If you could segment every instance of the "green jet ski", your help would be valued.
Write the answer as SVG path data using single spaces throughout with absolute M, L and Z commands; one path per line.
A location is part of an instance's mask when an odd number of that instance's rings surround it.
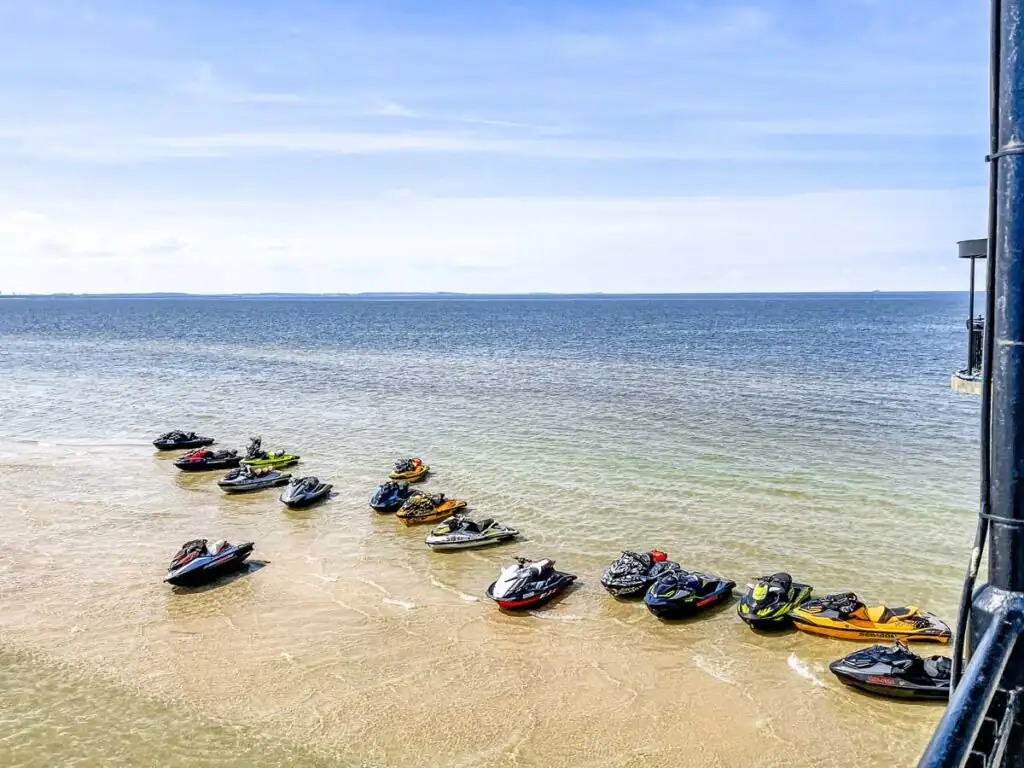
M 789 613 L 809 598 L 812 591 L 811 586 L 794 582 L 788 573 L 782 572 L 759 578 L 742 598 L 737 609 L 739 617 L 753 629 L 766 629 L 781 628 L 790 624 Z
M 287 467 L 298 463 L 301 458 L 297 455 L 289 454 L 282 450 L 267 453 L 262 448 L 261 437 L 255 437 L 251 440 L 245 456 L 240 463 L 245 466 L 249 466 L 255 469 L 280 468 Z

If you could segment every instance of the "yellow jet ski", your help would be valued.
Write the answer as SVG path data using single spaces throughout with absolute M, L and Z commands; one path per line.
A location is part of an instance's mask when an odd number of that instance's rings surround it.
M 396 516 L 407 524 L 427 523 L 443 520 L 467 508 L 467 501 L 456 499 L 447 499 L 443 493 L 430 495 L 418 492 L 409 498 L 398 512 Z
M 255 437 L 251 440 L 245 456 L 240 463 L 256 469 L 280 468 L 289 466 L 299 463 L 300 456 L 289 454 L 282 450 L 267 452 L 262 450 L 261 437 Z
M 789 615 L 796 627 L 805 632 L 844 639 L 922 641 L 948 643 L 951 635 L 950 627 L 933 614 L 924 612 L 914 606 L 891 608 L 884 606 L 866 606 L 854 593 L 829 594 L 822 598 L 807 601 L 790 611 Z
M 400 460 L 395 463 L 394 468 L 389 475 L 390 479 L 411 482 L 417 482 L 423 480 L 429 471 L 429 467 L 419 458 L 413 458 Z

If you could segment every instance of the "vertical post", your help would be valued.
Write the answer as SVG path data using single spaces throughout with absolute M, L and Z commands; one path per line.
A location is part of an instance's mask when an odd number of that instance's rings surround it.
M 1003 590 L 1024 591 L 1024 423 L 1024 153 L 1024 58 L 1021 47 L 1024 37 L 1019 0 L 1003 2 L 1000 39 L 1001 61 L 999 91 L 998 150 L 991 159 L 996 165 L 996 215 L 998 226 L 993 262 L 988 265 L 994 273 L 994 316 L 989 318 L 992 345 L 990 521 L 989 585 Z
M 969 310 L 967 323 L 968 335 L 968 343 L 967 372 L 968 376 L 973 375 L 980 362 L 975 359 L 974 330 L 975 275 L 976 258 L 972 255 L 970 258 L 970 277 Z

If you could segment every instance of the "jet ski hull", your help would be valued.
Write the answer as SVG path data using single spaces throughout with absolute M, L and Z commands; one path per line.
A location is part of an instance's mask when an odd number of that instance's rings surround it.
M 180 568 L 169 572 L 163 580 L 167 583 L 175 586 L 192 587 L 201 586 L 242 568 L 254 548 L 254 542 L 249 542 L 243 544 L 232 546 L 217 555 L 196 558 Z
M 175 467 L 184 472 L 201 472 L 216 471 L 235 468 L 240 465 L 241 457 L 235 456 L 223 459 L 207 460 L 188 462 L 180 460 L 174 462 Z
M 278 457 L 271 457 L 260 459 L 242 459 L 240 463 L 245 466 L 249 466 L 255 469 L 275 469 L 287 467 L 297 464 L 300 460 L 299 455 L 287 455 Z
M 650 612 L 659 618 L 666 619 L 680 619 L 693 616 L 711 609 L 729 600 L 736 583 L 729 581 L 721 581 L 712 592 L 704 595 L 699 595 L 691 593 L 687 595 L 678 595 L 670 597 L 659 597 L 653 593 L 653 587 L 645 594 L 644 602 Z
M 866 674 L 861 670 L 851 670 L 842 666 L 840 660 L 831 664 L 830 669 L 843 684 L 873 694 L 893 698 L 927 700 L 947 700 L 949 696 L 949 684 L 947 680 L 944 685 L 920 685 L 891 674 Z
M 328 498 L 332 490 L 332 486 L 328 484 L 323 484 L 314 491 L 291 497 L 287 497 L 287 491 L 281 495 L 280 499 L 283 504 L 291 509 L 305 508 L 318 503 Z
M 648 578 L 644 577 L 628 581 L 619 581 L 615 582 L 602 580 L 602 586 L 612 595 L 616 597 L 627 598 L 637 598 L 643 596 L 651 582 Z
M 198 437 L 197 439 L 181 441 L 157 440 L 153 441 L 153 446 L 160 451 L 191 450 L 212 445 L 216 442 L 213 438 L 203 437 Z
M 404 471 L 392 470 L 389 474 L 390 479 L 396 481 L 403 481 L 412 483 L 422 481 L 429 472 L 430 467 L 422 462 L 413 469 Z
M 497 582 L 492 583 L 488 588 L 486 595 L 498 605 L 501 609 L 514 611 L 523 610 L 542 605 L 566 590 L 577 579 L 576 575 L 563 572 L 555 571 L 550 578 L 544 585 L 537 589 L 530 588 L 525 591 L 501 597 L 495 597 L 494 590 Z
M 879 626 L 856 626 L 833 624 L 828 626 L 806 620 L 795 611 L 790 614 L 794 625 L 797 629 L 809 633 L 842 639 L 875 641 L 880 640 L 892 641 L 897 640 L 902 640 L 906 642 L 933 642 L 941 644 L 948 644 L 950 636 L 938 630 L 932 631 L 911 631 L 887 630 Z
M 441 521 L 467 508 L 467 502 L 460 500 L 447 500 L 435 508 L 422 511 L 414 507 L 400 509 L 396 516 L 407 525 L 421 524 Z
M 431 535 L 426 538 L 426 544 L 433 550 L 439 551 L 485 547 L 510 541 L 518 536 L 518 531 L 513 529 L 507 529 L 499 533 L 485 536 L 461 533 L 438 536 Z
M 218 486 L 225 492 L 229 494 L 236 494 L 253 492 L 286 485 L 290 482 L 291 474 L 277 474 L 271 477 L 264 477 L 244 480 L 240 482 L 229 479 L 223 479 L 218 482 Z
M 920 657 L 904 645 L 898 643 L 892 648 L 878 645 L 856 651 L 830 664 L 830 670 L 846 685 L 874 694 L 893 698 L 943 700 L 948 699 L 950 691 L 952 660 L 944 656 Z
M 874 621 L 856 616 L 841 614 L 827 607 L 827 601 L 833 596 L 827 596 L 823 599 L 809 600 L 789 613 L 796 628 L 808 633 L 843 639 L 864 640 L 884 640 L 891 641 L 948 643 L 951 636 L 951 629 L 933 614 L 918 611 L 911 615 L 899 614 L 897 609 L 888 621 Z M 878 610 L 877 606 L 868 610 Z

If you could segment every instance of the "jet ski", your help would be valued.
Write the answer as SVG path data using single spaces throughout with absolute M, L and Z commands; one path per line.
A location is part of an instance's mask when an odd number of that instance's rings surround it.
M 162 435 L 153 442 L 154 447 L 161 451 L 177 450 L 184 449 L 195 449 L 211 445 L 216 441 L 212 438 L 199 436 L 194 432 L 184 432 L 179 430 L 175 430 Z
M 447 499 L 443 493 L 429 495 L 421 493 L 415 493 L 404 503 L 397 513 L 397 517 L 407 524 L 425 523 L 439 521 L 467 508 L 467 502 L 463 500 L 453 499 Z
M 924 612 L 913 606 L 890 608 L 883 606 L 866 606 L 854 593 L 829 594 L 822 598 L 810 600 L 790 611 L 790 616 L 797 628 L 805 632 L 839 638 L 865 640 L 884 640 L 925 641 L 948 643 L 951 635 L 950 628 L 935 615 Z
M 328 497 L 332 489 L 332 485 L 320 482 L 317 477 L 310 476 L 301 478 L 292 478 L 289 485 L 282 493 L 280 497 L 281 502 L 290 508 L 300 508 L 312 505 Z
M 429 466 L 423 463 L 421 458 L 413 458 L 400 460 L 395 463 L 394 468 L 389 475 L 390 479 L 411 482 L 418 482 L 425 478 L 429 470 Z
M 248 465 L 244 465 L 231 471 L 217 482 L 218 486 L 227 493 L 239 493 L 256 491 L 288 484 L 291 474 L 272 469 L 255 469 Z
M 281 468 L 293 465 L 299 462 L 300 458 L 298 455 L 287 454 L 282 449 L 269 453 L 263 450 L 260 436 L 251 439 L 245 457 L 241 460 L 241 464 L 261 469 L 266 468 Z
M 174 465 L 180 470 L 186 472 L 213 471 L 229 469 L 239 466 L 241 459 L 236 450 L 223 450 L 213 451 L 202 448 L 186 454 L 174 461 Z
M 254 542 L 232 545 L 221 539 L 208 548 L 206 539 L 187 541 L 173 558 L 164 581 L 175 586 L 199 586 L 242 567 L 254 548 Z
M 754 629 L 772 629 L 790 625 L 789 613 L 808 599 L 812 591 L 812 586 L 794 582 L 788 573 L 781 572 L 759 578 L 756 583 L 750 586 L 748 592 L 742 597 L 737 610 L 739 617 Z
M 554 560 L 550 559 L 531 561 L 525 558 L 515 558 L 515 564 L 504 567 L 497 580 L 488 587 L 487 597 L 495 601 L 500 608 L 516 610 L 537 606 L 549 600 L 565 590 L 577 579 L 576 575 L 554 570 Z
M 508 541 L 518 536 L 518 530 L 501 525 L 491 518 L 476 522 L 462 515 L 456 514 L 435 527 L 426 538 L 426 543 L 431 549 L 438 550 L 460 549 L 484 546 Z
M 602 585 L 613 595 L 619 597 L 634 597 L 642 595 L 650 585 L 660 570 L 659 564 L 667 561 L 667 555 L 659 550 L 653 550 L 647 553 L 638 553 L 625 550 L 604 572 L 601 579 Z
M 940 655 L 923 657 L 910 650 L 903 641 L 897 639 L 893 647 L 878 645 L 857 651 L 830 664 L 830 670 L 845 684 L 872 693 L 896 698 L 947 699 L 950 691 L 951 659 Z
M 403 482 L 388 481 L 377 488 L 370 500 L 370 507 L 380 513 L 389 513 L 398 511 L 413 493 L 408 482 Z
M 644 597 L 644 603 L 651 612 L 660 618 L 673 619 L 690 616 L 720 604 L 729 599 L 736 583 L 714 575 L 687 571 L 678 566 L 664 568 L 650 587 Z

